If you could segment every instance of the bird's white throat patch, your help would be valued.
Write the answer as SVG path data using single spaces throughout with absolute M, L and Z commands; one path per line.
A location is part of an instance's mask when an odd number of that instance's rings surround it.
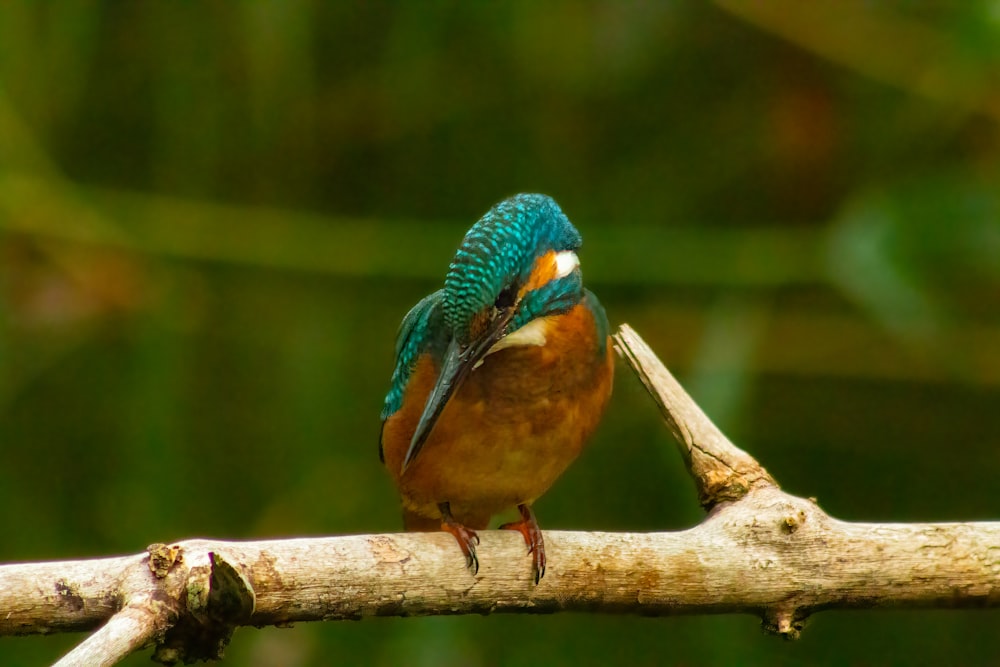
M 482 364 L 485 357 L 505 348 L 523 346 L 542 346 L 546 344 L 546 335 L 548 324 L 546 317 L 541 317 L 531 321 L 517 330 L 506 336 L 493 345 L 482 359 L 477 362 L 473 368 L 477 368 Z

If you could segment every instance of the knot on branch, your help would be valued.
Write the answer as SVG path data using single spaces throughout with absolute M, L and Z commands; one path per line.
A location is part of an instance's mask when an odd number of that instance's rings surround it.
M 763 619 L 763 627 L 768 633 L 777 635 L 789 640 L 798 639 L 808 617 L 808 613 L 800 609 L 788 608 L 777 608 L 765 613 Z
M 180 662 L 189 663 L 201 660 L 220 660 L 236 628 L 249 620 L 255 609 L 255 593 L 249 580 L 245 575 L 216 552 L 208 551 L 207 564 L 190 567 L 180 595 L 185 611 L 165 634 L 152 657 L 154 661 L 170 665 Z
M 179 560 L 181 553 L 181 549 L 178 545 L 170 546 L 160 543 L 155 543 L 147 547 L 147 552 L 149 556 L 148 565 L 151 573 L 158 579 L 162 579 L 166 578 L 170 571 Z
M 752 457 L 745 456 L 746 460 L 738 455 L 745 454 L 734 447 L 730 461 L 725 462 L 708 454 L 695 443 L 690 445 L 690 472 L 694 477 L 699 497 L 699 502 L 704 509 L 710 510 L 722 503 L 738 501 L 755 489 L 777 486 L 776 482 L 764 468 Z

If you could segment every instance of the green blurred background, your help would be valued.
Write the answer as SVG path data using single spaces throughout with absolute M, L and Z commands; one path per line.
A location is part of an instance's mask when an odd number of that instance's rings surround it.
M 376 442 L 397 324 L 410 305 L 438 286 L 464 230 L 495 202 L 517 191 L 554 195 L 584 235 L 583 272 L 615 323 L 631 322 L 717 422 L 794 493 L 813 497 L 840 519 L 878 521 L 988 520 L 1000 517 L 1000 131 L 1000 2 L 819 1 L 422 3 L 302 2 L 4 2 L 0 16 L 0 561 L 61 559 L 140 552 L 148 543 L 194 537 L 251 538 L 393 531 L 400 527 L 395 492 L 377 462 Z M 584 615 L 385 619 L 238 630 L 226 656 L 231 665 L 975 664 L 994 661 L 1000 649 L 997 611 L 822 612 L 794 644 L 763 635 L 753 616 L 650 618 Z M 678 531 L 701 520 L 693 488 L 652 403 L 622 366 L 608 417 L 583 457 L 536 507 L 545 528 Z M 0 638 L 0 664 L 41 664 L 54 660 L 83 636 Z M 148 665 L 148 650 L 126 664 Z

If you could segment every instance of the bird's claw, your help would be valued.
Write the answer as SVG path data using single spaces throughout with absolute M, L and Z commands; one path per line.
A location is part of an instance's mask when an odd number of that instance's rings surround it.
M 479 568 L 479 561 L 475 546 L 480 543 L 480 539 L 476 531 L 467 527 L 460 523 L 454 520 L 449 511 L 442 508 L 442 512 L 443 518 L 441 526 L 442 530 L 449 533 L 454 536 L 461 549 L 466 561 L 466 567 L 471 570 L 473 575 L 478 574 Z
M 471 570 L 472 574 L 475 575 L 479 572 L 479 562 L 476 547 L 480 542 L 479 536 L 475 531 L 455 522 L 451 524 L 443 523 L 441 528 L 455 537 L 465 557 L 466 563 L 466 567 Z
M 519 509 L 522 520 L 501 525 L 501 529 L 519 531 L 523 537 L 528 548 L 528 553 L 533 556 L 533 568 L 535 583 L 538 584 L 545 573 L 546 567 L 546 556 L 542 534 L 532 510 L 526 505 L 520 505 Z

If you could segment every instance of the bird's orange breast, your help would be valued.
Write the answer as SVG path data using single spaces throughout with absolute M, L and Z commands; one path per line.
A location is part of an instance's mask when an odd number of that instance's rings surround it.
M 545 318 L 544 345 L 509 346 L 487 355 L 450 399 L 419 454 L 401 475 L 402 462 L 439 370 L 427 354 L 420 358 L 406 387 L 401 408 L 386 420 L 382 436 L 386 467 L 399 486 L 406 511 L 434 519 L 439 518 L 438 503 L 448 502 L 456 519 L 471 527 L 485 527 L 492 515 L 513 506 L 532 502 L 546 491 L 579 453 L 598 423 L 612 391 L 613 357 L 610 340 L 599 341 L 593 315 L 582 303 L 566 313 Z

